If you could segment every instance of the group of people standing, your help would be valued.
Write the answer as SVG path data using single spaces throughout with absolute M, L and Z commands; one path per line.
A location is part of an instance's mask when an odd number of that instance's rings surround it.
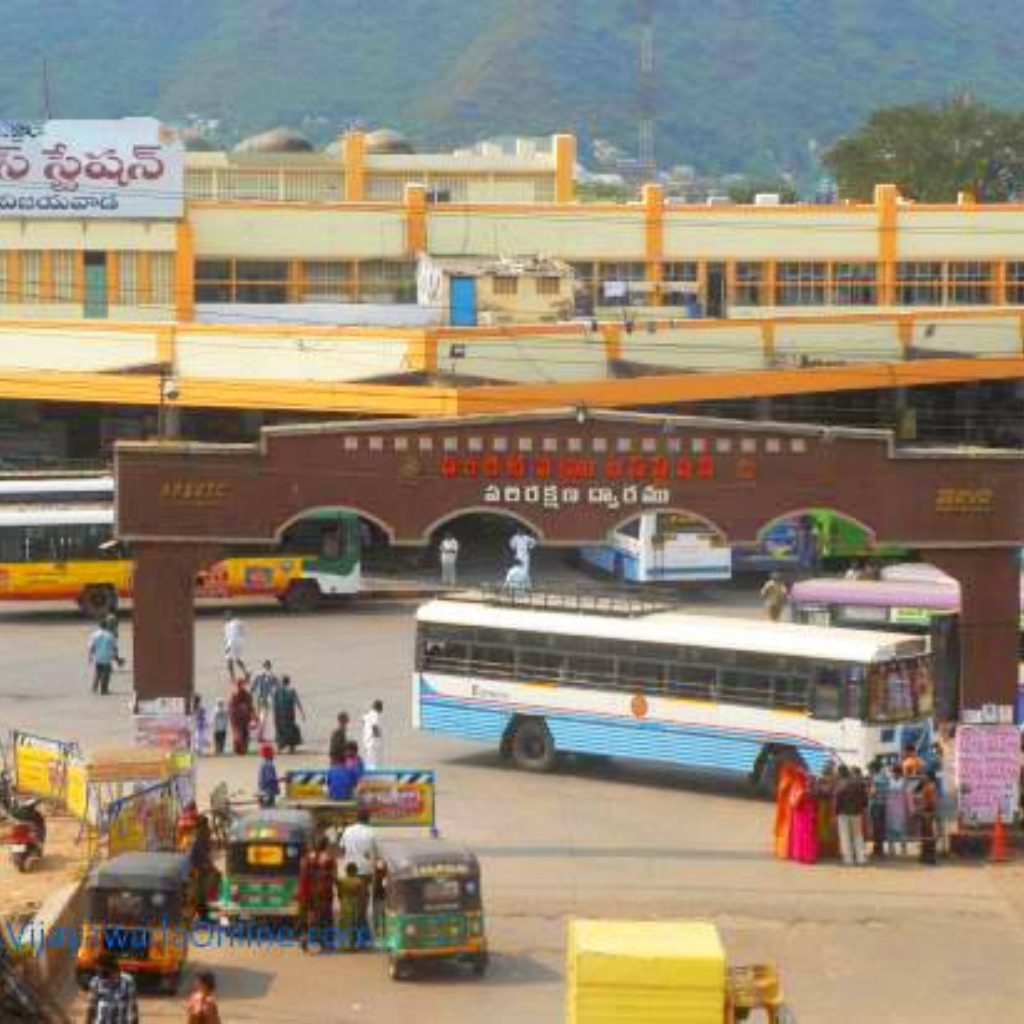
M 845 865 L 865 865 L 868 860 L 867 842 L 871 842 L 871 859 L 878 860 L 899 854 L 906 855 L 908 841 L 920 842 L 919 862 L 933 866 L 937 861 L 937 842 L 941 828 L 940 799 L 941 750 L 934 746 L 924 758 L 910 745 L 901 758 L 888 765 L 877 759 L 866 774 L 859 769 L 829 762 L 819 776 L 812 775 L 802 764 L 787 760 L 779 771 L 776 801 L 775 850 L 778 857 L 811 864 L 822 858 L 839 857 Z
M 537 544 L 536 538 L 520 527 L 509 539 L 509 545 L 513 558 L 512 564 L 505 573 L 503 584 L 506 589 L 517 591 L 529 591 L 532 586 L 531 568 L 532 554 Z M 460 542 L 451 532 L 445 534 L 440 543 L 438 550 L 441 572 L 441 584 L 446 587 L 456 587 L 458 583 L 458 562 L 460 551 Z

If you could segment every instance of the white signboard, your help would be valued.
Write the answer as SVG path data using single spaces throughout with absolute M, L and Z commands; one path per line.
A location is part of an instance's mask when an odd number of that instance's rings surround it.
M 1021 765 L 1021 744 L 1020 733 L 1014 725 L 981 724 L 961 724 L 956 733 L 956 772 L 959 816 L 965 823 L 973 825 L 989 825 L 995 822 L 997 811 L 1005 824 L 1012 821 L 1017 808 Z
M 115 120 L 0 121 L 0 218 L 43 218 L 182 218 L 184 210 L 184 151 L 181 143 L 163 140 L 159 122 L 151 118 L 130 118 Z

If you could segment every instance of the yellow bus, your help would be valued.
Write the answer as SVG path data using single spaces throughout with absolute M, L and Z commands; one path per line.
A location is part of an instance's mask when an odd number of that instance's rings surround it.
M 120 599 L 131 596 L 134 568 L 129 548 L 114 539 L 113 479 L 109 476 L 93 475 L 76 477 L 25 477 L 0 479 L 0 601 L 75 601 L 83 614 L 96 618 L 115 610 Z M 229 554 L 200 573 L 195 584 L 198 597 L 274 596 L 290 611 L 312 611 L 325 598 L 358 594 L 360 583 L 360 541 L 358 516 L 348 512 L 316 512 L 287 528 L 278 546 L 262 550 L 250 547 Z

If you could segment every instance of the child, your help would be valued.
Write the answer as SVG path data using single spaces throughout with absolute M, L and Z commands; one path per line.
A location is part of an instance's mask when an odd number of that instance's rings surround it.
M 220 1024 L 219 1008 L 214 994 L 216 986 L 215 977 L 211 971 L 201 971 L 196 974 L 194 991 L 185 1004 L 187 1013 L 188 1024 Z
M 279 780 L 273 758 L 275 750 L 268 744 L 261 746 L 260 753 L 262 758 L 258 773 L 257 788 L 258 800 L 261 807 L 273 807 L 280 792 Z
M 225 751 L 229 720 L 226 705 L 224 699 L 217 699 L 212 721 L 214 737 L 215 753 L 222 756 Z
M 193 742 L 194 746 L 194 751 L 197 756 L 204 754 L 206 747 L 208 723 L 207 710 L 203 703 L 200 695 L 196 694 L 194 698 L 193 710 L 194 724 Z

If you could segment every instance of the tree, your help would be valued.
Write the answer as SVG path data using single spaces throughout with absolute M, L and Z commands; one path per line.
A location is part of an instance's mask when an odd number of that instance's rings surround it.
M 877 183 L 895 183 L 903 195 L 922 202 L 955 202 L 958 192 L 970 192 L 980 201 L 997 202 L 1019 197 L 1024 187 L 1024 117 L 978 102 L 967 96 L 959 96 L 940 104 L 918 104 L 880 109 L 856 132 L 835 144 L 824 156 L 824 162 L 835 176 L 842 197 L 870 202 Z

